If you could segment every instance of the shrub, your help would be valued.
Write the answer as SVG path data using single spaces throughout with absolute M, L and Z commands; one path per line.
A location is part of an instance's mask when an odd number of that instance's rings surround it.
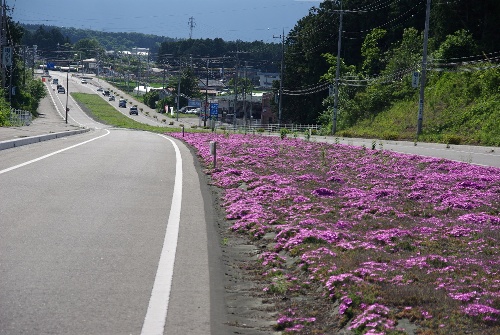
M 281 128 L 283 129 L 280 129 L 280 135 L 281 139 L 285 139 L 287 136 L 288 133 L 289 135 L 289 130 L 285 128 Z
M 345 137 L 350 138 L 354 137 L 353 133 L 347 130 L 342 130 L 344 131 L 340 131 L 339 134 L 340 137 Z
M 461 137 L 457 135 L 453 135 L 449 134 L 451 135 L 446 135 L 444 136 L 444 140 L 446 144 L 450 144 L 459 145 L 462 141 Z
M 389 132 L 384 132 L 382 135 L 382 139 L 387 140 L 396 140 L 398 139 L 398 135 L 397 133 Z

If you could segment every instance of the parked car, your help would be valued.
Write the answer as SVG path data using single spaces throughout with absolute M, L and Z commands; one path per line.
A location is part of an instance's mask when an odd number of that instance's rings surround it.
M 194 109 L 189 109 L 184 113 L 188 114 L 192 114 L 199 115 L 201 109 L 199 108 L 192 108 Z
M 115 96 L 114 95 L 110 95 L 108 99 L 110 101 L 115 101 Z
M 132 106 L 131 108 L 130 106 L 129 114 L 131 115 L 133 114 L 138 115 L 138 110 L 137 106 Z
M 196 109 L 199 107 L 193 106 L 186 106 L 182 107 L 179 111 L 181 113 L 183 113 L 190 114 L 190 110 Z
M 57 93 L 65 94 L 65 88 L 63 86 L 59 86 L 61 87 L 58 87 L 57 91 L 59 92 Z
M 127 101 L 124 99 L 120 99 L 119 102 L 119 107 L 122 108 L 126 108 Z

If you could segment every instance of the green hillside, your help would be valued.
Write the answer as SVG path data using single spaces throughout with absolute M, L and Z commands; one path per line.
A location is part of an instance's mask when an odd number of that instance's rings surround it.
M 488 70 L 456 73 L 451 72 L 434 74 L 430 77 L 425 92 L 423 131 L 418 140 L 422 141 L 439 142 L 454 144 L 476 144 L 492 146 L 500 146 L 500 68 L 493 68 Z M 375 116 L 364 119 L 339 133 L 343 136 L 369 137 L 374 138 L 415 140 L 416 132 L 418 105 L 418 94 L 416 90 L 414 95 L 407 99 L 393 101 L 387 108 Z

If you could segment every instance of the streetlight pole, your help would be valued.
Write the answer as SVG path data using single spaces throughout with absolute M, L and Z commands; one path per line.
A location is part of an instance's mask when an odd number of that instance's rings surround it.
M 68 121 L 68 114 L 69 108 L 68 108 L 69 90 L 69 80 L 70 64 L 70 60 L 68 60 L 67 78 L 66 88 L 67 86 L 66 94 L 66 98 L 65 115 L 65 122 L 67 125 Z
M 208 93 L 209 75 L 209 60 L 207 57 L 207 62 L 206 81 L 205 99 L 204 118 L 204 127 L 206 127 L 207 112 L 208 102 Z

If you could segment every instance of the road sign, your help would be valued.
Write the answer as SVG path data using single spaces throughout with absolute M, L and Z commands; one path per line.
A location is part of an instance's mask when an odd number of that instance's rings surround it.
M 420 73 L 416 71 L 414 73 L 413 71 L 412 80 L 412 86 L 413 88 L 417 88 L 419 85 Z
M 218 108 L 219 104 L 217 103 L 211 103 L 210 106 L 210 116 L 214 116 L 217 117 L 218 115 Z
M 2 62 L 3 66 L 8 67 L 8 66 L 12 66 L 12 47 L 8 46 L 4 47 L 3 46 L 3 51 Z

